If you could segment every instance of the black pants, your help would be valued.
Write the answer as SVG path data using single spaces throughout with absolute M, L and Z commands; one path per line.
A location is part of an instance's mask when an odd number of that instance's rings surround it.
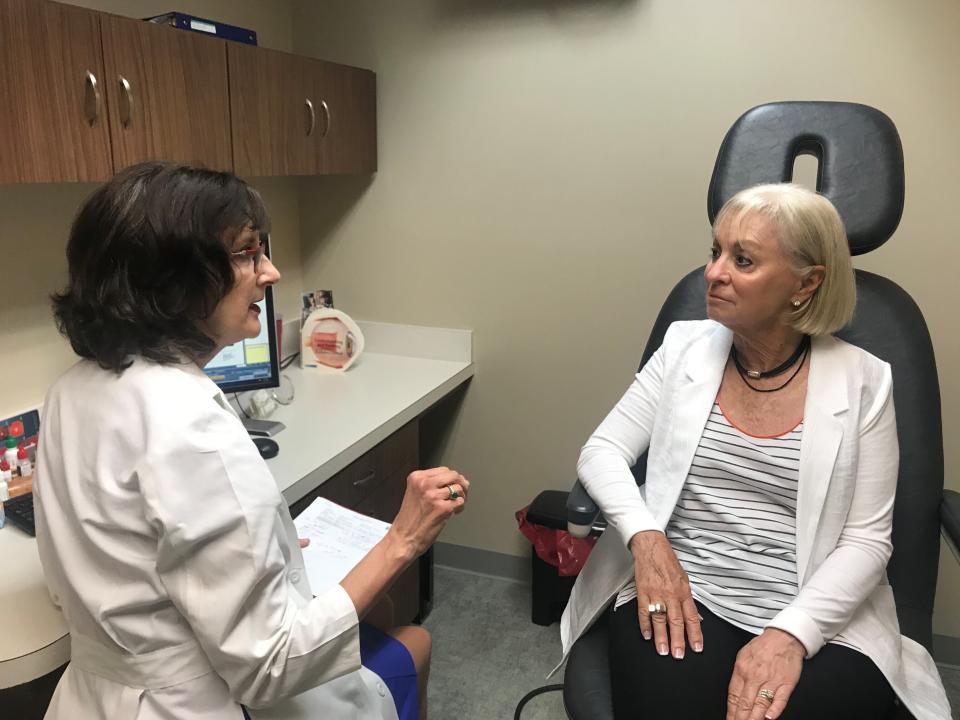
M 703 653 L 695 653 L 688 646 L 683 661 L 656 654 L 652 641 L 643 640 L 637 620 L 637 601 L 633 600 L 609 614 L 609 646 L 614 715 L 617 720 L 723 720 L 726 716 L 727 692 L 737 653 L 755 636 L 719 618 L 699 603 L 704 641 Z M 893 710 L 895 695 L 880 671 L 868 657 L 845 646 L 827 644 L 811 659 L 805 660 L 799 682 L 781 716 L 781 720 L 885 720 Z

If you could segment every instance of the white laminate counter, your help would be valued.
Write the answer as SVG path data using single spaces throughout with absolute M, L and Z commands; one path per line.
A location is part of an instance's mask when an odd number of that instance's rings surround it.
M 0 574 L 0 614 L 3 629 L 0 633 L 0 688 L 11 687 L 44 675 L 63 664 L 69 659 L 70 645 L 66 624 L 61 613 L 51 600 L 43 576 L 35 540 L 8 523 L 0 532 L 0 556 L 2 563 Z
M 473 376 L 473 363 L 416 358 L 367 352 L 348 372 L 340 374 L 319 373 L 309 370 L 291 369 L 287 371 L 294 383 L 296 394 L 294 403 L 275 412 L 269 419 L 284 422 L 287 427 L 274 437 L 280 447 L 279 454 L 267 462 L 287 502 L 291 505 Z
M 283 422 L 287 427 L 275 436 L 281 451 L 267 463 L 288 503 L 295 502 L 473 376 L 471 331 L 359 322 L 366 339 L 366 351 L 346 373 L 306 370 L 293 367 L 283 372 L 294 382 L 295 400 L 290 406 L 282 406 L 268 419 Z M 35 540 L 9 525 L 0 531 L 0 615 L 4 626 L 0 638 L 0 688 L 15 686 L 50 672 L 69 660 L 69 637 L 63 616 L 50 599 L 42 574 Z

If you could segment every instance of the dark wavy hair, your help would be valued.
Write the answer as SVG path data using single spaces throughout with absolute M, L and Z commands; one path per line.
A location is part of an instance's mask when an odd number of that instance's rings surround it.
M 73 224 L 67 248 L 69 278 L 66 290 L 51 297 L 58 330 L 67 337 L 76 353 L 120 374 L 137 355 L 165 365 L 211 353 L 216 347 L 203 325 L 234 284 L 234 271 L 229 250 L 236 236 L 247 226 L 265 235 L 269 230 L 269 218 L 259 193 L 234 174 L 160 162 L 147 162 L 125 169 L 95 191 L 79 210 Z

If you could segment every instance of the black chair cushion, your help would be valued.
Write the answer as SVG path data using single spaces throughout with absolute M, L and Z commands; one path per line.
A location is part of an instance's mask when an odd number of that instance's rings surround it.
M 941 510 L 941 520 L 944 531 L 952 543 L 958 548 L 960 548 L 960 493 L 950 490 L 945 490 Z
M 594 626 L 577 641 L 571 650 L 565 667 L 563 696 L 564 704 L 568 717 L 572 720 L 613 720 L 613 710 L 610 684 L 607 625 L 608 615 L 604 613 Z
M 795 158 L 803 153 L 813 155 L 819 159 L 817 190 L 832 201 L 844 221 L 854 256 L 881 246 L 895 231 L 902 213 L 904 198 L 903 154 L 899 136 L 893 122 L 883 113 L 866 105 L 833 102 L 797 101 L 766 104 L 749 110 L 736 121 L 725 137 L 718 155 L 708 193 L 708 214 L 711 224 L 725 201 L 742 189 L 760 183 L 789 182 L 792 178 Z

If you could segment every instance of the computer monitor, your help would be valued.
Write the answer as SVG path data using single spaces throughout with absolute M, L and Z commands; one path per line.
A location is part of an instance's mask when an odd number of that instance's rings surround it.
M 277 387 L 280 381 L 279 363 L 272 293 L 272 288 L 267 286 L 263 300 L 259 302 L 261 327 L 259 335 L 254 338 L 246 339 L 224 348 L 205 366 L 204 371 L 221 389 L 224 393 L 230 393 Z

